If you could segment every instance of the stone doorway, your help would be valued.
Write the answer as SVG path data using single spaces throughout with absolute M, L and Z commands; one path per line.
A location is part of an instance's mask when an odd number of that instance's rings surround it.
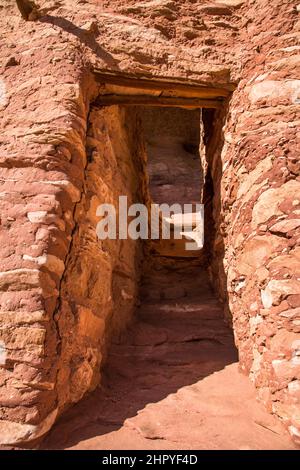
M 216 136 L 214 108 L 186 110 L 176 107 L 145 107 L 145 98 L 138 99 L 134 96 L 112 105 L 107 101 L 105 107 L 91 112 L 88 146 L 91 157 L 89 174 L 95 173 L 94 160 L 109 150 L 116 157 L 117 167 L 128 170 L 129 161 L 121 158 L 125 148 L 132 148 L 135 161 L 135 179 L 142 190 L 138 195 L 141 199 L 150 197 L 158 202 L 172 202 L 174 197 L 189 202 L 199 199 L 205 202 L 208 235 L 204 250 L 185 257 L 169 247 L 157 247 L 144 243 L 144 247 L 134 248 L 121 243 L 117 257 L 111 242 L 106 243 L 105 250 L 110 255 L 115 267 L 111 276 L 113 284 L 113 308 L 107 315 L 105 362 L 101 369 L 101 386 L 67 413 L 55 427 L 43 444 L 43 448 L 131 448 L 134 444 L 140 448 L 176 448 L 176 434 L 180 432 L 181 446 L 189 448 L 208 448 L 215 438 L 215 426 L 210 407 L 214 409 L 218 425 L 222 422 L 223 429 L 214 445 L 221 448 L 261 448 L 280 448 L 283 436 L 281 432 L 272 435 L 263 426 L 259 429 L 251 417 L 255 409 L 257 419 L 274 429 L 275 423 L 256 403 L 250 383 L 237 372 L 237 354 L 233 340 L 230 317 L 224 317 L 223 308 L 212 288 L 210 280 L 214 267 L 211 251 L 215 241 L 215 224 L 213 207 L 214 189 L 208 157 L 209 153 L 200 156 L 201 149 Z M 173 158 L 179 166 L 185 161 L 189 163 L 178 176 L 169 170 Z M 126 272 L 124 260 L 138 259 L 138 265 L 132 264 Z M 96 138 L 101 128 L 101 152 L 97 151 Z M 191 399 L 196 403 L 197 411 L 185 408 Z M 232 415 L 237 423 L 237 432 L 232 431 Z M 192 183 L 187 192 L 187 176 Z M 182 185 L 173 184 L 177 176 Z M 196 431 L 190 434 L 190 422 Z M 125 185 L 132 196 L 132 186 Z M 134 283 L 140 279 L 139 288 Z M 103 144 L 107 137 L 110 144 Z M 196 420 L 199 412 L 202 419 Z
M 88 407 L 86 417 L 93 422 L 96 415 L 100 425 L 96 432 L 100 441 L 108 434 L 122 429 L 123 423 L 132 419 L 152 402 L 161 405 L 170 393 L 176 393 L 186 386 L 192 386 L 200 380 L 237 361 L 231 328 L 224 322 L 221 305 L 213 293 L 207 270 L 208 256 L 204 256 L 204 250 L 185 251 L 184 240 L 144 240 L 139 249 L 139 264 L 134 273 L 126 266 L 129 256 L 136 257 L 136 248 L 130 247 L 131 241 L 125 240 L 119 248 L 119 256 L 114 258 L 114 252 L 117 241 L 107 241 L 105 248 L 118 268 L 112 271 L 114 309 L 106 316 L 106 359 L 101 368 L 101 387 L 79 405 Z M 106 127 L 116 153 L 117 165 L 126 164 L 128 181 L 128 166 L 131 155 L 127 154 L 126 161 L 120 162 L 128 135 L 134 148 L 136 162 L 140 159 L 145 163 L 138 168 L 143 175 L 137 173 L 135 178 L 144 184 L 140 197 L 158 204 L 196 204 L 202 201 L 204 189 L 204 167 L 200 157 L 202 118 L 201 108 L 160 107 L 131 104 L 113 105 L 91 113 L 92 128 L 90 138 L 93 143 L 103 123 Z M 59 424 L 45 441 L 45 447 L 64 446 Z M 161 439 L 151 424 L 147 424 L 143 439 Z M 82 440 L 85 433 L 77 435 L 70 431 L 72 446 L 77 439 Z M 83 414 L 76 406 L 71 412 L 73 417 Z M 134 195 L 126 186 L 127 191 L 135 202 Z M 55 436 L 59 434 L 60 443 L 55 443 Z M 96 158 L 94 148 L 91 163 Z M 133 280 L 137 285 L 135 294 Z M 124 136 L 124 124 L 127 128 Z M 140 142 L 136 148 L 137 138 Z

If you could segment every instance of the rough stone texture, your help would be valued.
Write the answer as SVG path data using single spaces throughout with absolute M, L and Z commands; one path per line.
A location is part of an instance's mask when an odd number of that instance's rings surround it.
M 168 266 L 162 266 L 165 262 L 158 258 L 148 266 L 142 284 L 142 302 L 136 313 L 135 321 L 119 341 L 113 341 L 103 373 L 102 386 L 65 414 L 42 444 L 42 449 L 75 449 L 79 450 L 98 449 L 209 449 L 213 450 L 226 449 L 254 450 L 265 449 L 295 449 L 286 429 L 257 402 L 253 385 L 248 379 L 238 372 L 237 356 L 230 328 L 224 324 L 222 308 L 214 296 L 208 281 L 207 273 L 197 262 L 170 260 Z M 170 296 L 170 284 L 177 288 Z
M 88 354 L 100 340 L 91 334 L 104 328 L 101 319 L 110 317 L 111 305 L 103 305 L 108 297 L 99 300 L 104 310 L 95 313 L 89 302 L 76 298 L 73 319 L 68 304 L 69 283 L 78 265 L 72 251 L 88 234 L 92 216 L 80 212 L 84 204 L 92 204 L 92 199 L 83 192 L 86 187 L 85 174 L 89 157 L 86 146 L 90 104 L 100 91 L 91 74 L 91 67 L 139 75 L 193 80 L 201 84 L 237 88 L 223 110 L 213 118 L 206 112 L 206 142 L 207 174 L 212 176 L 214 189 L 212 213 L 215 221 L 214 258 L 211 267 L 211 277 L 226 307 L 227 317 L 232 318 L 241 369 L 252 377 L 259 395 L 269 410 L 283 420 L 295 440 L 300 440 L 299 349 L 299 225 L 299 163 L 297 155 L 297 136 L 299 92 L 299 8 L 294 0 L 196 1 L 112 1 L 106 2 L 74 0 L 58 1 L 40 0 L 39 18 L 35 22 L 23 20 L 13 0 L 0 4 L 1 22 L 1 68 L 0 72 L 1 148 L 0 158 L 1 252 L 0 295 L 1 347 L 6 353 L 5 363 L 1 369 L 1 401 L 0 410 L 2 443 L 8 444 L 36 438 L 48 430 L 61 408 L 79 398 L 96 383 L 95 372 L 101 357 Z M 76 379 L 78 350 L 68 347 L 69 325 L 86 332 L 76 343 L 84 353 L 83 368 Z M 58 397 L 58 388 L 68 377 L 61 377 L 63 361 L 73 361 L 73 386 Z M 98 188 L 91 188 L 91 197 L 99 197 Z M 109 252 L 112 265 L 117 259 L 117 253 Z M 93 237 L 86 245 L 92 250 L 95 241 Z M 86 224 L 81 230 L 76 224 L 84 219 Z M 87 381 L 82 389 L 82 377 Z
M 146 199 L 143 190 L 144 161 L 140 157 L 144 155 L 142 142 L 137 139 L 141 136 L 141 124 L 135 111 L 113 106 L 106 110 L 92 110 L 89 115 L 86 144 L 87 160 L 85 171 L 83 192 L 74 214 L 75 228 L 72 235 L 72 244 L 66 260 L 66 267 L 60 287 L 60 306 L 54 317 L 58 325 L 61 348 L 57 376 L 57 398 L 60 411 L 66 405 L 79 401 L 86 391 L 94 388 L 98 384 L 102 357 L 106 352 L 106 346 L 112 333 L 116 337 L 128 323 L 135 303 L 141 250 L 141 244 L 132 240 L 98 240 L 96 230 L 100 218 L 96 211 L 100 204 L 109 203 L 117 208 L 119 195 L 128 196 L 128 206 L 134 202 L 142 202 Z

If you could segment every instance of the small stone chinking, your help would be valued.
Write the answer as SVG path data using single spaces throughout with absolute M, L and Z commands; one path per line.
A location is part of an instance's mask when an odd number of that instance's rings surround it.
M 1 417 L 0 431 L 2 445 L 13 445 L 37 439 L 48 431 L 61 413 L 100 383 L 99 370 L 111 336 L 106 332 L 119 331 L 129 320 L 136 293 L 135 280 L 125 285 L 129 300 L 124 311 L 111 294 L 113 273 L 130 272 L 128 279 L 135 279 L 138 269 L 132 255 L 141 256 L 132 245 L 125 248 L 131 266 L 118 265 L 120 248 L 109 247 L 96 253 L 94 209 L 102 195 L 94 187 L 100 184 L 112 200 L 126 179 L 128 160 L 120 171 L 115 189 L 111 189 L 112 174 L 116 166 L 117 145 L 108 142 L 112 134 L 126 141 L 125 161 L 135 141 L 125 136 L 125 112 L 112 110 L 109 123 L 101 114 L 91 112 L 90 104 L 102 91 L 91 70 L 96 69 L 159 79 L 189 80 L 205 86 L 222 87 L 234 92 L 215 117 L 213 135 L 207 146 L 207 159 L 215 189 L 213 202 L 216 231 L 210 273 L 213 284 L 225 307 L 226 317 L 231 321 L 239 354 L 240 369 L 251 378 L 266 409 L 282 421 L 296 443 L 300 443 L 300 274 L 299 238 L 300 193 L 297 122 L 300 80 L 297 43 L 300 8 L 294 0 L 228 0 L 205 2 L 161 0 L 145 4 L 137 2 L 78 0 L 76 9 L 73 0 L 60 1 L 44 0 L 38 2 L 9 0 L 0 6 L 1 39 L 0 108 L 1 131 L 0 154 L 1 188 L 0 316 L 1 364 L 0 375 Z M 126 187 L 132 197 L 144 183 L 140 172 Z M 91 263 L 96 256 L 104 275 L 99 287 Z M 97 160 L 102 142 L 107 142 L 107 166 Z M 97 184 L 91 176 L 91 164 L 102 170 Z M 132 173 L 143 168 L 143 160 L 129 164 Z M 102 131 L 93 128 L 93 120 L 104 122 Z M 133 129 L 138 129 L 138 121 L 131 115 Z M 118 286 L 125 276 L 114 277 Z

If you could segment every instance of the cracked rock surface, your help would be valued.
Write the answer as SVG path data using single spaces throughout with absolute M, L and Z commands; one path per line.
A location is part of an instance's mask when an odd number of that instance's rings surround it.
M 254 389 L 248 379 L 238 372 L 237 357 L 231 330 L 223 321 L 222 309 L 210 290 L 205 270 L 199 277 L 199 266 L 178 262 L 164 266 L 159 263 L 152 265 L 144 277 L 142 291 L 144 301 L 137 310 L 134 322 L 117 344 L 111 346 L 103 373 L 102 386 L 66 413 L 53 428 L 41 447 L 45 449 L 204 449 L 292 449 L 293 445 L 283 427 L 256 402 Z M 165 295 L 170 285 L 180 287 L 181 297 L 172 299 Z

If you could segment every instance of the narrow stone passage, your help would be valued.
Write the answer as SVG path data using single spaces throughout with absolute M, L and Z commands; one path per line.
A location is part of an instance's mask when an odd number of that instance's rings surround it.
M 43 449 L 266 449 L 283 449 L 294 448 L 288 436 L 279 423 L 256 402 L 254 391 L 249 380 L 237 372 L 237 356 L 231 330 L 223 321 L 222 308 L 211 291 L 206 273 L 193 261 L 168 260 L 167 265 L 154 258 L 143 278 L 141 297 L 144 301 L 137 309 L 135 321 L 119 341 L 111 346 L 103 375 L 101 387 L 68 411 L 54 427 L 42 445 Z

